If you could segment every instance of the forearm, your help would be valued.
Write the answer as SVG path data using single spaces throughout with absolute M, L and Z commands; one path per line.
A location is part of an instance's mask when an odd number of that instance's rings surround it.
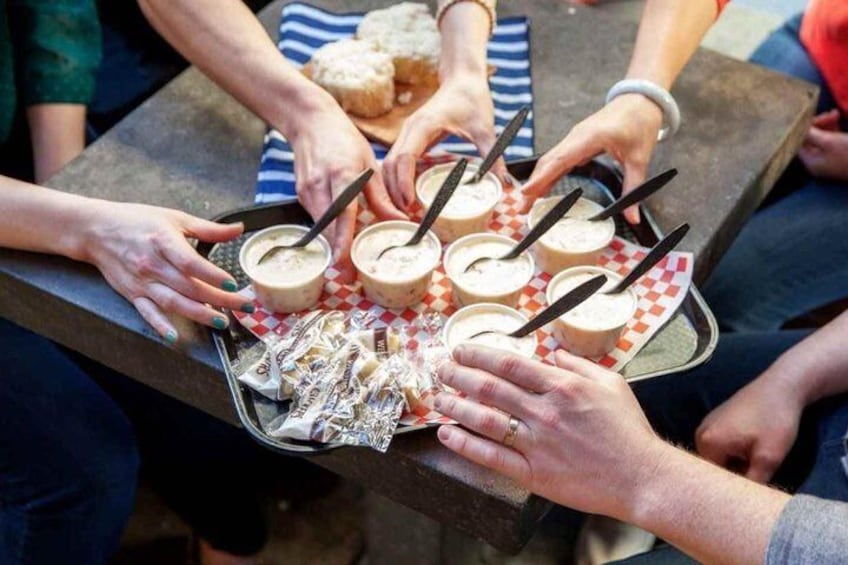
M 85 123 L 86 107 L 80 104 L 38 104 L 27 107 L 27 117 L 31 138 L 34 160 L 36 183 L 42 183 L 52 176 L 83 151 L 85 144 Z
M 648 530 L 677 547 L 700 562 L 717 563 L 763 563 L 771 534 L 790 496 L 731 473 L 670 445 L 661 448 L 656 471 L 645 483 L 634 486 L 633 490 L 638 493 L 633 502 L 619 518 Z
M 848 349 L 844 345 L 845 336 L 848 335 L 848 310 L 785 353 L 758 378 L 788 385 L 788 389 L 799 394 L 804 405 L 808 405 L 818 400 L 848 391 Z
M 240 0 L 139 0 L 141 8 L 154 27 L 184 56 L 247 107 L 290 139 L 294 138 L 307 122 L 310 114 L 328 106 L 337 107 L 331 96 L 306 78 L 283 58 L 254 14 Z
M 86 227 L 91 225 L 98 201 L 22 182 L 6 177 L 0 176 L 0 216 L 3 220 L 0 224 L 0 246 L 16 249 L 61 255 L 84 261 L 83 237 Z
M 443 82 L 457 76 L 472 74 L 483 80 L 487 78 L 486 52 L 490 28 L 489 17 L 485 9 L 475 2 L 459 2 L 448 9 L 443 16 L 440 27 L 441 37 L 440 78 Z
M 687 62 L 692 56 L 716 18 L 718 10 L 716 0 L 647 0 L 643 14 L 627 77 L 650 80 L 668 90 Z

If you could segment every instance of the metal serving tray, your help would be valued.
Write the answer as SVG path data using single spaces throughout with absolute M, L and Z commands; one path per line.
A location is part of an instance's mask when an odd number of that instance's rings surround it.
M 696 288 L 692 285 L 679 310 L 642 350 L 624 368 L 622 373 L 630 383 L 691 369 L 708 360 L 717 344 L 718 330 L 714 317 Z M 243 425 L 253 438 L 270 449 L 284 453 L 302 455 L 315 454 L 337 447 L 310 442 L 277 439 L 265 434 L 264 424 L 288 409 L 286 404 L 271 401 L 243 385 L 237 380 L 232 368 L 240 353 L 258 341 L 232 317 L 230 327 L 223 331 L 212 331 L 213 339 L 220 356 L 237 413 Z M 239 267 L 238 254 L 243 243 L 251 233 L 275 224 L 289 223 L 309 225 L 312 219 L 296 200 L 250 207 L 229 212 L 214 219 L 223 222 L 245 222 L 245 234 L 231 243 L 213 245 L 201 243 L 197 251 L 231 273 L 242 287 L 250 282 Z M 551 194 L 564 194 L 577 187 L 582 187 L 585 196 L 603 204 L 609 203 L 621 194 L 621 175 L 612 167 L 598 159 L 574 170 L 571 175 L 563 178 L 553 190 Z M 618 235 L 646 246 L 653 246 L 662 235 L 648 210 L 642 209 L 642 223 L 632 227 L 621 217 L 615 218 Z M 508 170 L 517 180 L 526 180 L 534 168 L 537 158 L 508 162 Z M 396 433 L 406 433 L 423 427 L 400 427 Z

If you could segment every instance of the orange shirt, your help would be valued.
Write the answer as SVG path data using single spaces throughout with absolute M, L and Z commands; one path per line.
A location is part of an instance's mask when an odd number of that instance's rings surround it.
M 815 65 L 822 74 L 838 105 L 844 112 L 848 112 L 848 0 L 810 0 L 802 21 L 800 39 Z M 717 0 L 719 11 L 731 0 Z
M 848 111 L 848 3 L 844 0 L 810 0 L 804 16 L 800 32 L 801 40 L 816 66 L 822 74 L 834 97 L 838 106 L 844 111 Z

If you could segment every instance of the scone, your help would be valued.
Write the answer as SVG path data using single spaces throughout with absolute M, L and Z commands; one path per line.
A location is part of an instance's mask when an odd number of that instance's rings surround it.
M 410 84 L 436 84 L 438 80 L 438 63 L 440 52 L 440 34 L 435 20 L 430 13 L 427 4 L 411 2 L 403 2 L 388 8 L 369 12 L 362 19 L 357 29 L 357 38 L 373 41 L 379 50 L 390 55 L 395 66 L 395 81 Z
M 323 46 L 314 53 L 311 60 L 311 77 L 314 82 L 329 92 L 346 112 L 366 118 L 373 118 L 389 112 L 393 106 L 395 93 L 394 88 L 394 67 L 390 56 L 377 50 L 372 42 L 353 39 L 344 39 Z

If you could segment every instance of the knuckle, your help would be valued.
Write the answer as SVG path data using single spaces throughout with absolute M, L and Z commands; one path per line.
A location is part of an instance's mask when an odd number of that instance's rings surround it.
M 476 388 L 476 395 L 478 399 L 485 402 L 490 401 L 496 397 L 499 389 L 498 382 L 491 378 L 483 378 L 478 384 Z
M 493 413 L 490 411 L 480 416 L 479 422 L 480 428 L 486 432 L 490 433 L 498 431 L 499 427 L 499 418 Z
M 542 425 L 544 429 L 555 429 L 559 424 L 561 419 L 558 411 L 550 407 L 546 407 L 541 409 L 537 410 L 536 415 L 538 422 Z
M 505 354 L 500 356 L 496 364 L 497 375 L 513 375 L 519 372 L 521 367 L 521 359 L 514 355 Z

